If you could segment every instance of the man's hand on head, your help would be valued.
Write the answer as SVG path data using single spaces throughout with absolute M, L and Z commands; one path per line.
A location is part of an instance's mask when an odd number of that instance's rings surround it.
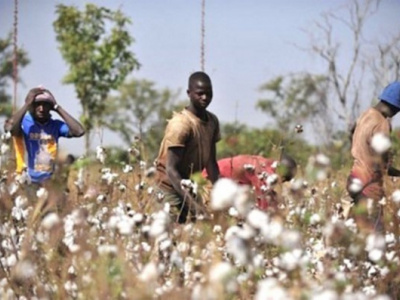
M 56 109 L 58 105 L 56 100 L 54 96 L 50 91 L 46 89 L 45 92 L 49 94 L 52 97 L 49 100 L 51 101 L 53 105 L 52 104 L 52 109 L 56 110 L 54 109 Z
M 31 105 L 34 101 L 36 97 L 36 96 L 41 94 L 45 91 L 44 88 L 40 87 L 36 87 L 38 88 L 32 88 L 28 93 L 26 97 L 25 102 L 26 104 Z

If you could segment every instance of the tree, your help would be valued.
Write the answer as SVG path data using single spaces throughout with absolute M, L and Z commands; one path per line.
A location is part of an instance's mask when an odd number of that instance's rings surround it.
M 321 59 L 325 64 L 330 85 L 327 93 L 331 101 L 331 111 L 340 120 L 344 121 L 345 127 L 349 134 L 360 112 L 361 102 L 367 99 L 373 100 L 381 89 L 390 82 L 399 77 L 400 47 L 400 35 L 395 36 L 382 41 L 371 43 L 365 39 L 364 34 L 368 22 L 379 9 L 380 0 L 351 0 L 344 11 L 329 12 L 322 15 L 322 19 L 315 22 L 315 26 L 308 31 L 310 38 L 310 46 L 307 50 Z M 344 44 L 337 38 L 336 33 L 339 29 L 342 33 L 346 31 L 353 37 L 351 43 Z M 344 65 L 340 63 L 343 53 L 350 54 L 350 63 Z M 371 75 L 366 72 L 367 69 L 372 70 Z M 351 49 L 342 49 L 347 45 Z
M 310 124 L 318 136 L 318 142 L 328 143 L 337 136 L 337 131 L 347 132 L 349 136 L 361 109 L 362 103 L 372 102 L 385 85 L 400 77 L 400 35 L 388 38 L 382 41 L 371 43 L 365 39 L 364 34 L 368 22 L 378 10 L 380 0 L 352 0 L 344 7 L 337 11 L 332 11 L 322 14 L 321 19 L 315 21 L 314 26 L 304 31 L 309 35 L 310 42 L 307 47 L 299 47 L 320 59 L 326 71 L 318 75 L 308 72 L 300 74 L 281 76 L 271 80 L 261 87 L 261 91 L 274 92 L 273 97 L 259 100 L 257 107 L 269 114 L 276 120 L 278 126 L 285 130 L 296 121 Z M 339 38 L 344 35 L 351 35 L 351 41 L 344 42 Z M 287 109 L 283 112 L 276 109 L 283 104 Z M 340 31 L 341 35 L 336 34 Z
M 107 117 L 103 119 L 102 126 L 118 133 L 126 144 L 130 146 L 134 143 L 135 137 L 144 143 L 149 156 L 154 157 L 157 153 L 164 131 L 167 119 L 171 117 L 172 111 L 180 109 L 184 104 L 177 101 L 179 92 L 173 92 L 169 89 L 157 90 L 152 81 L 132 79 L 121 86 L 118 91 L 118 95 L 109 97 L 105 110 Z
M 127 26 L 131 23 L 129 18 L 125 17 L 121 11 L 112 11 L 106 8 L 96 6 L 88 3 L 85 11 L 81 12 L 76 7 L 59 4 L 56 9 L 57 19 L 53 24 L 60 47 L 61 54 L 69 66 L 69 71 L 63 81 L 68 84 L 73 84 L 83 111 L 82 121 L 87 133 L 85 137 L 85 148 L 87 153 L 90 149 L 90 136 L 93 129 L 99 126 L 106 113 L 107 97 L 110 91 L 119 87 L 129 73 L 140 66 L 134 55 L 129 48 L 134 40 L 127 30 Z
M 275 120 L 277 127 L 281 134 L 286 135 L 294 132 L 296 125 L 301 125 L 309 121 L 313 128 L 319 131 L 330 131 L 332 126 L 329 120 L 326 116 L 328 105 L 326 90 L 328 82 L 326 77 L 322 76 L 313 75 L 306 73 L 300 74 L 290 74 L 285 77 L 281 76 L 276 77 L 260 87 L 261 92 L 266 93 L 266 97 L 259 100 L 256 105 L 257 108 L 269 115 Z
M 4 39 L 0 39 L 0 116 L 4 116 L 8 117 L 11 116 L 13 107 L 12 100 L 12 96 L 8 94 L 7 89 L 9 87 L 9 83 L 13 80 L 13 67 L 14 53 L 12 47 L 12 35 L 10 34 Z M 23 49 L 17 49 L 17 66 L 20 68 L 27 66 L 30 62 L 27 54 Z
M 372 72 L 374 86 L 375 90 L 374 94 L 377 95 L 382 89 L 382 87 L 386 86 L 390 81 L 400 80 L 400 33 L 392 37 L 388 41 L 380 43 L 372 43 L 374 48 L 377 48 L 378 55 L 374 54 L 374 55 L 367 56 L 366 60 Z

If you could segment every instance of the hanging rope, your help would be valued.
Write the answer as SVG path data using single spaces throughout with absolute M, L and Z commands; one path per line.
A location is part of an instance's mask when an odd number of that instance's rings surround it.
M 205 0 L 202 0 L 202 7 L 201 26 L 201 71 L 205 72 Z
M 18 27 L 18 0 L 14 0 L 14 21 L 13 44 L 14 50 L 13 55 L 13 88 L 14 86 L 13 95 L 13 106 L 12 110 L 14 114 L 14 112 L 16 108 L 17 96 L 17 90 L 18 74 L 18 70 L 17 66 L 18 62 L 18 47 L 17 43 Z

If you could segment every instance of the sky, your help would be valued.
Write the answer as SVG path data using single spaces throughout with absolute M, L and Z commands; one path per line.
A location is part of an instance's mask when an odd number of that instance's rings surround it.
M 256 103 L 262 96 L 258 87 L 275 77 L 293 72 L 325 72 L 325 66 L 320 59 L 299 48 L 307 46 L 309 40 L 305 30 L 312 30 L 314 22 L 320 20 L 323 12 L 333 11 L 341 13 L 351 0 L 206 0 L 205 11 L 205 70 L 213 81 L 214 97 L 209 109 L 217 115 L 221 122 L 240 122 L 252 127 L 272 126 L 272 121 L 267 115 L 256 109 Z M 201 24 L 201 0 L 92 0 L 91 3 L 114 10 L 119 9 L 132 20 L 130 31 L 135 40 L 132 49 L 141 65 L 140 70 L 132 72 L 132 77 L 154 81 L 158 89 L 169 88 L 175 91 L 180 90 L 184 100 L 188 76 L 193 72 L 200 70 Z M 80 115 L 81 109 L 73 86 L 61 84 L 67 68 L 58 49 L 52 24 L 56 18 L 55 11 L 56 4 L 73 5 L 83 9 L 85 2 L 69 0 L 62 1 L 42 0 L 19 0 L 18 17 L 18 46 L 26 50 L 32 62 L 25 68 L 20 70 L 19 74 L 23 81 L 17 88 L 17 106 L 21 105 L 29 89 L 41 84 L 51 90 L 60 104 L 76 118 Z M 400 28 L 400 0 L 383 0 L 377 13 L 372 17 L 365 33 L 369 40 L 376 41 L 387 35 L 398 33 Z M 0 37 L 4 38 L 13 28 L 14 16 L 14 0 L 0 0 Z M 83 154 L 83 139 L 61 140 L 61 147 L 74 154 Z M 113 145 L 122 146 L 122 142 L 114 134 L 106 133 L 103 137 L 103 145 Z M 344 31 L 337 34 L 345 45 L 351 42 L 351 37 Z M 351 62 L 344 52 L 340 62 L 345 66 Z M 94 135 L 92 148 L 100 144 L 100 139 Z

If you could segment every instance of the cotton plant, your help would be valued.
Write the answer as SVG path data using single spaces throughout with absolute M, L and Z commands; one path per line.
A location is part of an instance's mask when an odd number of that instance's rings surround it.
M 180 183 L 182 189 L 187 191 L 191 194 L 193 195 L 197 195 L 198 193 L 198 185 L 195 181 L 188 179 L 182 179 Z
M 107 154 L 106 149 L 102 146 L 96 146 L 96 158 L 101 164 L 105 164 L 106 158 L 107 158 Z
M 78 170 L 77 177 L 75 181 L 74 180 L 74 184 L 78 189 L 78 191 L 82 192 L 84 188 L 85 184 L 84 177 L 84 168 L 80 167 Z
M 13 208 L 12 206 L 11 214 L 12 218 L 17 221 L 27 220 L 28 217 L 30 212 L 32 211 L 32 207 L 28 205 L 28 199 L 24 196 L 19 195 L 15 198 L 15 202 Z
M 139 158 L 141 154 L 141 152 L 137 147 L 133 146 L 134 147 L 130 147 L 128 150 L 128 153 L 136 158 Z
M 234 181 L 228 178 L 221 178 L 215 183 L 211 192 L 211 201 L 210 206 L 213 211 L 223 211 L 229 209 L 231 215 L 236 215 L 239 217 L 245 217 L 250 211 L 254 205 L 251 201 L 249 194 L 249 188 L 246 186 L 242 186 L 238 184 Z
M 309 158 L 308 163 L 307 163 L 305 171 L 307 175 L 307 177 L 313 181 L 322 181 L 327 179 L 329 171 L 330 171 L 330 158 L 326 156 L 326 155 L 322 153 L 319 153 L 315 155 L 310 157 Z
M 112 172 L 110 168 L 104 168 L 102 169 L 101 170 L 101 177 L 102 181 L 103 181 L 108 185 L 112 185 L 116 180 L 119 176 L 119 174 L 114 172 Z
M 127 203 L 126 194 L 106 195 L 97 191 L 63 217 L 54 212 L 49 213 L 41 219 L 36 228 L 26 228 L 26 222 L 29 218 L 29 213 L 17 222 L 13 221 L 0 224 L 1 263 L 11 270 L 30 257 L 21 259 L 23 236 L 27 236 L 34 230 L 35 241 L 29 247 L 39 253 L 47 236 L 59 228 L 63 229 L 62 243 L 66 246 L 69 258 L 67 266 L 63 265 L 68 274 L 65 280 L 54 289 L 50 281 L 45 288 L 38 282 L 33 281 L 33 289 L 45 290 L 49 298 L 60 295 L 60 290 L 69 297 L 84 298 L 87 287 L 103 288 L 98 285 L 99 262 L 117 262 L 127 266 L 125 272 L 131 282 L 136 282 L 135 291 L 144 292 L 153 298 L 170 296 L 174 292 L 179 298 L 184 293 L 194 299 L 218 299 L 224 296 L 241 294 L 243 298 L 266 299 L 297 299 L 300 285 L 302 297 L 310 299 L 384 299 L 385 295 L 379 294 L 379 281 L 387 280 L 399 262 L 398 248 L 399 240 L 391 224 L 383 235 L 370 235 L 362 238 L 353 219 L 342 220 L 333 214 L 325 216 L 316 205 L 305 205 L 313 195 L 316 204 L 328 200 L 330 188 L 315 186 L 315 182 L 299 179 L 282 188 L 285 206 L 290 216 L 275 217 L 267 211 L 258 210 L 247 196 L 249 191 L 233 182 L 223 180 L 215 184 L 210 205 L 215 212 L 227 212 L 224 219 L 178 225 L 171 222 L 169 215 L 170 206 L 159 199 L 165 206 L 148 214 L 136 208 L 134 200 Z M 29 280 L 46 280 L 41 265 L 32 261 L 34 273 Z M 387 198 L 387 204 L 397 211 L 398 203 L 396 191 Z M 23 198 L 12 196 L 15 206 L 25 210 L 29 207 Z M 11 293 L 7 281 L 0 280 L 0 293 Z M 128 285 L 122 287 L 119 296 L 128 298 L 132 297 Z M 117 190 L 122 184 L 129 186 L 120 176 L 111 183 Z M 100 177 L 94 186 L 104 183 Z M 43 253 L 47 262 L 51 256 Z M 115 174 L 121 174 L 124 170 L 117 170 Z M 233 211 L 237 213 L 232 217 L 228 216 Z M 139 172 L 146 173 L 146 166 Z M 330 237 L 333 243 L 326 243 Z M 347 239 L 352 242 L 342 244 Z M 322 160 L 316 164 L 324 164 Z

